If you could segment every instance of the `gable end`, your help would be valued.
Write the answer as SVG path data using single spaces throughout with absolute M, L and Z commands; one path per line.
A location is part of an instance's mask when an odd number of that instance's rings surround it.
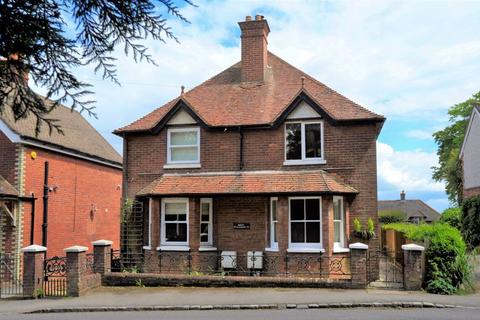
M 207 128 L 208 126 L 192 109 L 184 100 L 179 100 L 172 109 L 168 111 L 168 113 L 150 130 L 154 134 L 158 134 L 166 125 L 170 123 L 170 121 L 175 120 L 175 118 L 179 113 L 184 112 L 193 119 L 196 123 L 202 127 Z

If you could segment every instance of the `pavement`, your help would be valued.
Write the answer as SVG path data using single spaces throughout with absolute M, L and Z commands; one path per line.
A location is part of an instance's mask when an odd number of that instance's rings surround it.
M 316 289 L 294 288 L 202 288 L 178 287 L 172 288 L 154 287 L 103 287 L 90 292 L 84 296 L 76 298 L 68 298 L 28 300 L 0 300 L 0 315 L 40 312 L 125 311 L 174 310 L 257 309 L 273 309 L 356 308 L 374 307 L 431 308 L 444 308 L 463 307 L 480 309 L 480 294 L 445 296 L 429 294 L 423 292 L 391 291 L 379 289 Z

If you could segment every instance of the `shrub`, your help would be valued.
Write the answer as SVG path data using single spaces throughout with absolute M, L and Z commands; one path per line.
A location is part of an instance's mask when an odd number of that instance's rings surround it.
M 383 224 L 387 224 L 400 222 L 404 222 L 406 219 L 406 213 L 402 211 L 398 210 L 383 210 L 378 213 L 379 218 L 379 222 Z
M 441 223 L 419 225 L 406 223 L 385 224 L 384 229 L 392 229 L 403 233 L 407 239 L 428 244 L 425 254 L 426 262 L 426 271 L 424 285 L 425 289 L 430 293 L 445 294 L 453 294 L 463 285 L 472 287 L 471 282 L 472 269 L 466 249 L 466 245 L 459 230 L 447 224 Z
M 449 208 L 443 211 L 440 221 L 460 230 L 461 228 L 461 209 L 457 207 L 453 208 Z
M 462 204 L 461 227 L 462 233 L 469 248 L 473 249 L 476 247 L 480 246 L 480 196 L 477 196 L 466 199 Z

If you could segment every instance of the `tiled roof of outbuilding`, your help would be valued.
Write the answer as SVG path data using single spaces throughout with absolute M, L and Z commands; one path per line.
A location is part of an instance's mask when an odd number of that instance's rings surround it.
M 384 117 L 374 113 L 357 104 L 296 68 L 275 55 L 269 52 L 268 57 L 269 68 L 267 68 L 265 82 L 252 82 L 246 83 L 241 81 L 241 62 L 237 63 L 205 82 L 132 123 L 115 131 L 115 133 L 120 134 L 131 132 L 146 131 L 153 129 L 176 104 L 181 99 L 190 106 L 193 112 L 209 126 L 216 127 L 230 126 L 263 125 L 272 124 L 302 91 L 323 109 L 328 116 L 337 121 L 355 121 L 359 120 L 384 121 Z M 304 82 L 302 87 L 302 77 Z

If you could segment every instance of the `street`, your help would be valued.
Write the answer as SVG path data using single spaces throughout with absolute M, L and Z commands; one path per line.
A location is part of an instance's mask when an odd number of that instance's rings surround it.
M 185 319 L 200 320 L 206 319 L 210 320 L 223 319 L 229 319 L 233 320 L 240 319 L 258 320 L 263 319 L 290 320 L 314 320 L 330 319 L 343 320 L 364 320 L 389 319 L 400 320 L 404 319 L 413 320 L 425 320 L 429 319 L 442 320 L 447 320 L 454 319 L 461 320 L 480 319 L 480 314 L 478 309 L 388 309 L 371 309 L 344 309 L 288 310 L 254 310 L 214 311 L 168 311 L 146 312 L 124 312 L 78 313 L 39 314 L 21 315 L 4 315 L 0 316 L 0 320 L 78 320 L 90 319 L 101 320 L 113 319 L 118 320 L 132 320 L 130 319 L 143 320 L 151 319 L 160 320 L 164 319 L 173 320 L 181 320 Z

